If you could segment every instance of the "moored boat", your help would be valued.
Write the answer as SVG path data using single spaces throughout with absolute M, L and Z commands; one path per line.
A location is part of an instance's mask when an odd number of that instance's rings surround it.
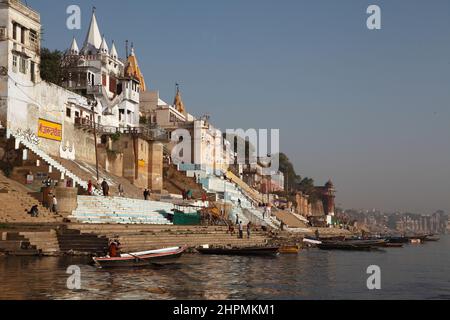
M 359 246 L 352 244 L 343 242 L 325 242 L 321 244 L 317 245 L 319 249 L 324 250 L 333 250 L 364 251 L 369 251 L 373 249 L 374 248 L 368 245 L 360 246 Z
M 374 250 L 385 245 L 386 241 L 384 240 L 351 240 L 349 241 L 325 241 L 321 244 L 318 244 L 318 247 L 323 250 L 346 250 L 363 251 L 367 251 Z
M 423 241 L 428 242 L 435 242 L 440 241 L 440 238 L 438 236 L 430 235 L 431 236 L 427 236 L 426 239 L 425 237 Z
M 244 256 L 249 255 L 256 256 L 254 255 L 261 256 L 273 256 L 278 254 L 280 247 L 276 246 L 271 247 L 243 247 L 235 248 L 237 247 L 231 248 L 213 248 L 205 247 L 196 249 L 202 254 L 213 255 L 240 255 Z
M 406 237 L 390 237 L 386 238 L 387 242 L 391 244 L 405 244 L 409 242 L 409 239 Z
M 283 246 L 279 248 L 279 253 L 284 254 L 298 254 L 300 251 L 300 247 L 297 245 L 293 245 L 295 246 Z
M 93 260 L 96 265 L 101 268 L 128 267 L 138 267 L 147 266 L 152 264 L 156 264 L 169 263 L 174 261 L 180 257 L 186 251 L 187 247 L 173 247 L 163 249 L 146 251 L 133 253 L 121 254 L 120 257 L 94 257 Z
M 404 244 L 403 246 L 403 243 L 394 243 L 386 242 L 384 245 L 384 247 L 391 248 L 403 248 Z

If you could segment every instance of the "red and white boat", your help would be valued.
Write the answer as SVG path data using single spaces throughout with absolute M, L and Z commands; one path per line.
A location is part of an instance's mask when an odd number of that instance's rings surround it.
M 183 246 L 184 247 L 175 247 L 162 249 L 131 253 L 123 254 L 119 257 L 94 257 L 93 260 L 99 268 L 106 268 L 129 267 L 138 267 L 147 266 L 153 264 L 160 264 L 169 263 L 174 261 L 181 257 L 182 254 L 186 251 L 187 247 Z

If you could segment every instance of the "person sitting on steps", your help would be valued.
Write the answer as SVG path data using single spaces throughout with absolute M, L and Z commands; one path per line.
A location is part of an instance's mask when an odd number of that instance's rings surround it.
M 38 207 L 39 206 L 35 205 L 31 207 L 30 211 L 24 210 L 29 214 L 30 214 L 31 217 L 38 217 L 39 213 Z

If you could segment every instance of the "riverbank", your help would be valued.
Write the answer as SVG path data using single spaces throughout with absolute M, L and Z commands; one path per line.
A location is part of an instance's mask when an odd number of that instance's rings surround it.
M 245 234 L 244 239 L 239 239 L 237 233 L 228 233 L 228 227 L 222 226 L 184 226 L 162 225 L 128 225 L 60 223 L 62 224 L 15 224 L 3 225 L 0 231 L 0 251 L 12 255 L 43 255 L 47 256 L 70 255 L 89 255 L 96 256 L 106 253 L 109 241 L 116 238 L 121 242 L 124 252 L 133 252 L 185 245 L 189 248 L 188 252 L 195 252 L 195 249 L 204 245 L 242 247 L 272 245 L 301 245 L 303 237 L 313 235 L 316 229 L 311 229 L 301 233 L 292 233 L 284 231 L 265 231 L 260 228 L 253 228 L 249 240 Z M 347 230 L 335 229 L 319 229 L 320 234 L 325 237 L 331 236 L 352 235 Z

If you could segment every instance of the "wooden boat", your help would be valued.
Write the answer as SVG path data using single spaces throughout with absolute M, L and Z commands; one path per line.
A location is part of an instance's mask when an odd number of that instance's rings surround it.
M 405 244 L 409 242 L 409 238 L 405 237 L 390 237 L 386 238 L 387 242 L 391 244 Z
M 281 254 L 298 254 L 300 251 L 300 247 L 297 245 L 293 246 L 284 246 L 280 247 L 279 252 Z
M 428 236 L 422 241 L 429 242 L 435 242 L 440 241 L 440 238 L 437 236 L 430 235 L 432 236 Z
M 128 267 L 138 267 L 147 266 L 153 264 L 157 264 L 168 263 L 172 262 L 180 257 L 186 251 L 187 247 L 175 247 L 163 249 L 146 251 L 133 253 L 123 254 L 119 257 L 99 257 L 101 258 L 94 257 L 93 260 L 96 265 L 101 268 Z
M 275 247 L 252 247 L 230 248 L 200 248 L 196 249 L 202 254 L 215 255 L 239 255 L 244 256 L 249 255 L 256 256 L 254 255 L 261 256 L 273 256 L 278 254 L 280 247 L 273 246 Z
M 306 236 L 303 240 L 304 243 L 311 245 L 315 245 L 322 244 L 322 241 L 312 238 L 308 238 Z
M 384 247 L 391 248 L 403 248 L 404 244 L 403 246 L 403 243 L 394 243 L 386 242 L 384 245 Z
M 318 244 L 318 247 L 323 250 L 344 250 L 363 251 L 367 251 L 374 250 L 378 248 L 383 246 L 387 242 L 384 240 L 353 240 L 349 241 L 325 241 L 321 244 Z
M 371 240 L 353 240 L 345 241 L 346 243 L 353 244 L 359 246 L 366 246 L 366 245 L 374 247 L 384 247 L 387 241 L 384 239 L 375 239 Z
M 358 245 L 342 242 L 325 242 L 323 243 L 318 245 L 319 249 L 324 250 L 333 250 L 364 251 L 369 251 L 374 249 L 376 248 L 369 245 Z

